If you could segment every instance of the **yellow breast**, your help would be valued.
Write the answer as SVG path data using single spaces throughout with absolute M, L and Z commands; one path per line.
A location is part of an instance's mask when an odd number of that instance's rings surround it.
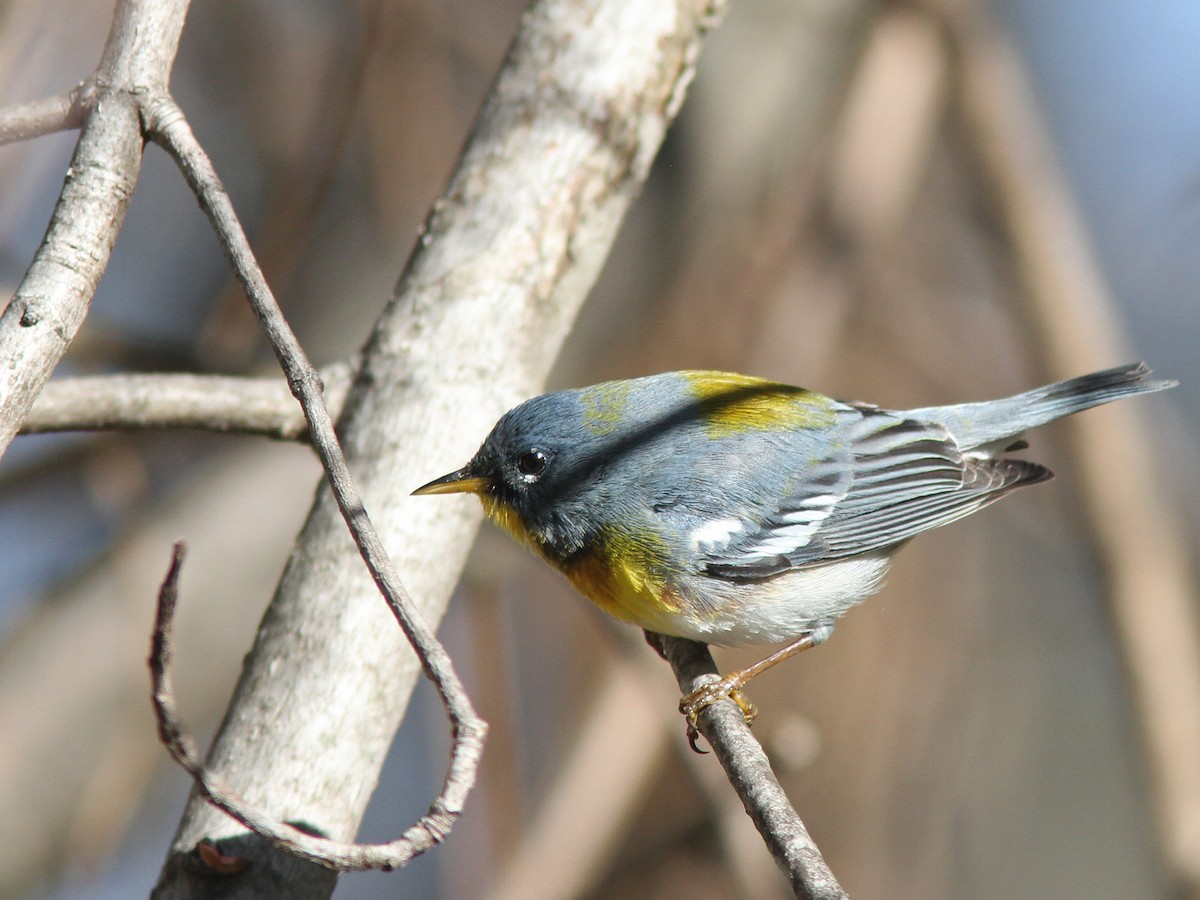
M 486 515 L 514 538 L 560 570 L 580 593 L 610 615 L 645 629 L 671 634 L 678 634 L 686 614 L 683 601 L 667 577 L 669 556 L 662 538 L 648 529 L 632 532 L 609 527 L 588 547 L 564 561 L 553 557 L 526 527 L 514 509 L 493 495 L 480 494 Z
M 643 628 L 668 633 L 675 631 L 683 610 L 680 598 L 666 578 L 661 543 L 657 536 L 647 533 L 635 535 L 617 532 L 610 529 L 593 546 L 571 558 L 560 568 L 578 591 L 610 615 Z

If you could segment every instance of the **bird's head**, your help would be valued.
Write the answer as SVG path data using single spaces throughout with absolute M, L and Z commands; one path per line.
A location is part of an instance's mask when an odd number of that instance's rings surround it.
M 479 496 L 489 517 L 523 542 L 531 543 L 553 557 L 563 559 L 580 549 L 600 523 L 605 501 L 601 472 L 614 453 L 614 432 L 588 427 L 586 407 L 577 391 L 566 391 L 533 398 L 509 411 L 498 422 L 468 464 L 419 488 L 413 494 L 473 493 Z

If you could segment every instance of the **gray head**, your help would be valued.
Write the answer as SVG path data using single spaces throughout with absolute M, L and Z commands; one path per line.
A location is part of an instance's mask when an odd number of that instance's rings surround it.
M 813 397 L 800 389 L 725 373 L 675 372 L 543 395 L 526 401 L 503 415 L 468 465 L 418 489 L 417 494 L 468 492 L 479 494 L 490 517 L 522 539 L 532 539 L 560 560 L 585 547 L 596 532 L 612 522 L 635 523 L 652 507 L 672 503 L 682 492 L 703 491 L 704 477 L 725 479 L 730 456 L 721 458 L 721 470 L 707 473 L 702 460 L 713 434 L 750 436 L 756 446 L 764 446 L 762 423 L 779 438 L 799 426 L 828 415 L 823 406 L 797 404 L 798 397 Z M 736 493 L 737 483 L 724 489 Z M 742 462 L 753 461 L 748 452 Z
M 515 523 L 504 519 L 514 512 L 526 533 L 517 536 L 533 539 L 561 559 L 583 547 L 590 531 L 602 523 L 596 519 L 606 504 L 601 474 L 620 453 L 620 437 L 612 422 L 607 428 L 596 420 L 594 407 L 586 395 L 594 388 L 553 393 L 530 399 L 503 415 L 471 460 L 463 467 L 416 490 L 418 494 L 468 492 L 479 494 L 489 515 L 516 533 Z M 581 503 L 592 509 L 591 516 L 578 515 Z

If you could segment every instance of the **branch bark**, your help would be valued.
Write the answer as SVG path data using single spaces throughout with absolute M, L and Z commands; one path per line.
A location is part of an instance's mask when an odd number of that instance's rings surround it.
M 89 376 L 51 380 L 37 398 L 19 432 L 25 434 L 68 431 L 133 430 L 184 428 L 262 436 L 286 440 L 308 440 L 308 423 L 285 382 L 281 377 L 250 378 L 231 376 L 156 373 Z M 318 370 L 324 389 L 325 403 L 334 419 L 340 414 L 353 375 L 351 363 L 337 363 Z
M 742 711 L 731 701 L 723 700 L 704 709 L 698 717 L 697 727 L 713 751 L 776 862 L 789 880 L 796 897 L 808 900 L 837 900 L 846 896 L 774 774 L 767 756 L 745 722 Z M 647 639 L 671 665 L 681 690 L 686 694 L 721 677 L 707 646 L 692 641 L 647 633 Z
M 0 455 L 6 450 L 32 404 L 79 329 L 110 256 L 139 173 L 143 145 L 138 96 L 148 88 L 165 89 L 183 25 L 188 0 L 121 0 L 116 6 L 112 27 L 99 65 L 91 81 L 95 97 L 73 154 L 71 165 L 45 235 L 16 293 L 0 319 Z M 45 127 L 45 115 L 31 116 L 37 127 Z
M 93 109 L 95 100 L 91 84 L 85 83 L 72 90 L 38 100 L 8 106 L 0 110 L 0 145 L 30 139 L 63 130 L 80 126 L 84 122 L 85 112 Z
M 480 518 L 476 507 L 463 502 L 452 512 L 407 496 L 438 467 L 466 457 L 502 411 L 539 388 L 683 97 L 701 37 L 713 19 L 715 3 L 552 2 L 531 8 L 454 178 L 434 211 L 394 298 L 371 337 L 339 426 L 348 460 L 378 512 L 377 523 L 430 623 L 440 618 Z M 418 671 L 415 661 L 388 621 L 354 556 L 330 493 L 322 487 L 262 628 L 207 764 L 237 786 L 250 803 L 337 840 L 352 839 Z M 157 896 L 328 896 L 334 877 L 247 836 L 238 824 L 193 795 L 156 891 Z M 252 863 L 241 872 L 217 877 L 191 853 L 204 841 Z
M 303 409 L 311 442 L 325 470 L 330 493 L 376 586 L 385 599 L 440 698 L 450 720 L 452 736 L 446 779 L 426 814 L 399 839 L 386 846 L 354 845 L 347 841 L 307 842 L 298 829 L 255 811 L 225 786 L 219 775 L 203 768 L 194 752 L 183 740 L 165 741 L 173 756 L 193 774 L 200 795 L 276 846 L 339 872 L 352 868 L 395 868 L 444 839 L 457 819 L 474 784 L 487 726 L 477 715 L 445 651 L 417 611 L 366 510 L 334 430 L 332 418 L 324 402 L 322 380 L 305 355 L 266 282 L 225 189 L 178 106 L 168 94 L 148 96 L 141 112 L 147 133 L 174 157 L 213 227 L 287 377 L 289 387 Z M 227 857 L 202 840 L 200 856 L 211 870 L 213 858 L 236 860 L 241 871 L 241 857 Z M 165 725 L 157 676 L 155 695 L 162 737 L 179 736 L 179 728 Z M 175 561 L 160 597 L 173 592 L 181 551 L 177 544 Z M 155 645 L 161 642 L 164 602 L 160 603 Z M 151 667 L 156 676 L 165 669 L 155 654 Z

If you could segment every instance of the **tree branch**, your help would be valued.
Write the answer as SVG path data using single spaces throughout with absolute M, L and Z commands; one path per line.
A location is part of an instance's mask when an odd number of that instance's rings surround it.
M 742 711 L 731 701 L 725 700 L 708 707 L 698 716 L 698 729 L 710 746 L 776 862 L 788 878 L 797 897 L 813 900 L 835 900 L 846 896 L 776 778 L 764 751 L 745 722 Z M 647 639 L 671 665 L 681 689 L 685 694 L 719 678 L 718 670 L 706 645 L 647 632 Z
M 1112 613 L 1141 727 L 1165 860 L 1172 872 L 1194 894 L 1200 887 L 1200 636 L 1194 566 L 1187 527 L 1145 461 L 1155 456 L 1148 436 L 1154 433 L 1141 406 L 1118 404 L 1098 415 L 1074 417 L 1070 423 L 1081 475 L 1081 493 L 1108 582 Z M 964 65 L 960 95 L 968 127 L 965 135 L 978 157 L 1013 248 L 1014 263 L 1024 284 L 1042 355 L 1053 377 L 1097 369 L 1129 354 L 1111 292 L 1056 162 L 1017 54 L 981 3 L 935 3 L 961 50 Z
M 94 107 L 95 99 L 95 82 L 87 81 L 73 89 L 56 95 L 25 103 L 13 104 L 0 109 L 0 145 L 26 140 L 56 132 L 79 127 Z
M 308 424 L 283 378 L 249 378 L 229 376 L 154 373 L 92 376 L 52 380 L 46 385 L 26 418 L 20 433 L 27 434 L 68 431 L 131 430 L 185 428 L 263 436 L 286 440 L 308 440 Z M 339 415 L 350 387 L 352 375 L 351 363 L 337 363 L 319 370 L 318 375 L 324 386 L 324 400 L 333 418 Z
M 380 526 L 429 622 L 440 618 L 480 517 L 477 506 L 422 503 L 407 494 L 439 467 L 466 457 L 504 408 L 538 390 L 680 102 L 714 7 L 702 2 L 544 0 L 530 10 L 447 192 L 436 206 L 394 299 L 375 328 L 339 424 L 347 458 L 376 509 Z M 349 564 L 342 514 L 329 491 L 322 488 L 266 617 L 206 766 L 237 784 L 249 801 L 291 822 L 305 822 L 338 841 L 353 836 L 417 673 L 412 655 L 383 623 L 360 566 Z M 155 894 L 160 897 L 192 896 L 213 870 L 197 866 L 192 849 L 208 844 L 252 862 L 219 884 L 223 896 L 327 897 L 334 883 L 312 867 L 256 841 L 199 797 L 192 798 Z M 148 118 L 185 167 L 179 114 L 165 105 Z M 196 190 L 211 191 L 207 174 L 194 167 L 187 175 Z M 293 390 L 311 397 L 315 384 L 289 374 Z
M 96 92 L 92 109 L 83 126 L 66 179 L 44 237 L 22 281 L 0 319 L 0 442 L 0 456 L 7 448 L 33 402 L 77 332 L 109 258 L 139 172 L 143 142 L 138 115 L 139 95 L 152 85 L 165 86 L 176 51 L 188 0 L 119 0 L 100 64 L 92 79 Z M 14 118 L 28 128 L 50 127 L 62 110 L 63 98 L 41 101 Z
M 309 428 L 309 437 L 323 465 L 336 504 L 371 575 L 440 696 L 453 727 L 450 760 L 443 787 L 428 813 L 391 848 L 385 859 L 367 867 L 394 868 L 443 839 L 460 813 L 473 785 L 487 727 L 477 715 L 444 650 L 400 582 L 397 571 L 367 513 L 360 493 L 351 475 L 323 397 L 323 385 L 315 368 L 310 364 L 265 281 L 225 189 L 178 106 L 167 94 L 149 97 L 143 110 L 146 132 L 174 158 L 210 220 L 287 377 L 290 388 L 302 406 Z M 292 830 L 243 814 L 238 820 L 290 852 L 301 853 Z M 307 849 L 303 858 L 340 870 L 347 862 Z M 201 791 L 209 800 L 214 796 L 210 785 L 201 781 Z
M 434 684 L 453 723 L 454 739 L 444 786 L 430 811 L 404 840 L 405 850 L 390 853 L 386 865 L 419 852 L 443 837 L 460 811 L 474 780 L 486 727 L 475 713 L 445 653 L 402 588 L 394 568 L 370 522 L 337 441 L 331 417 L 324 405 L 321 380 L 306 358 L 266 285 L 225 191 L 166 86 L 187 5 L 131 0 L 118 3 L 105 52 L 92 80 L 98 87 L 93 114 L 86 120 L 69 177 L 46 236 L 24 281 L 0 322 L 0 357 L 10 364 L 2 372 L 9 380 L 0 399 L 0 448 L 8 443 L 81 323 L 114 242 L 139 171 L 143 129 L 174 156 L 211 221 L 287 375 L 289 386 L 303 407 L 312 442 L 326 470 L 337 504 L 373 577 Z M 53 120 L 53 104 L 44 104 L 17 120 L 45 124 Z M 242 821 L 263 827 L 263 834 L 274 839 L 289 834 L 250 816 Z M 177 741 L 171 748 L 189 759 L 193 754 Z
M 457 798 L 446 795 L 434 801 L 429 812 L 397 839 L 385 844 L 364 844 L 335 841 L 314 835 L 251 808 L 219 774 L 205 767 L 192 736 L 185 731 L 179 719 L 170 667 L 173 655 L 172 639 L 175 610 L 178 600 L 178 578 L 184 556 L 184 544 L 178 541 L 174 547 L 170 568 L 160 589 L 149 664 L 152 675 L 152 695 L 160 739 L 172 757 L 192 775 L 201 796 L 249 829 L 299 857 L 338 872 L 397 868 L 441 841 L 449 832 L 460 811 L 447 805 Z M 214 850 L 200 854 L 208 866 L 223 874 L 232 874 L 243 870 L 245 859 Z M 473 744 L 477 759 L 483 743 L 479 740 Z M 466 723 L 477 730 L 481 723 Z

